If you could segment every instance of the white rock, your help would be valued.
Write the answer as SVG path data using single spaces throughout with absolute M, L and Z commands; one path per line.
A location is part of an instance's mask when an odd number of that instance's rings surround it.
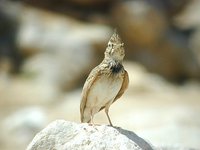
M 71 149 L 76 150 L 80 149 L 89 150 L 93 149 L 94 150 L 98 149 L 99 150 L 135 150 L 153 150 L 152 146 L 145 141 L 134 133 L 130 131 L 125 130 L 121 128 L 115 127 L 115 128 L 108 126 L 102 125 L 98 125 L 94 127 L 89 125 L 85 123 L 83 124 L 79 124 L 62 120 L 57 120 L 52 123 L 47 126 L 47 127 L 37 134 L 30 144 L 28 145 L 27 150 L 46 150 L 53 149 L 64 150 Z
M 110 30 L 107 26 L 94 24 L 88 24 L 74 20 L 68 17 L 64 17 L 56 14 L 47 12 L 43 10 L 36 9 L 29 7 L 23 9 L 21 14 L 19 14 L 20 18 L 20 24 L 19 31 L 17 37 L 17 43 L 21 51 L 25 55 L 33 56 L 26 59 L 26 60 L 22 67 L 22 71 L 26 74 L 34 75 L 34 80 L 39 83 L 47 83 L 53 85 L 51 86 L 67 89 L 72 89 L 78 84 L 80 80 L 97 62 L 96 56 L 94 52 L 94 45 L 107 41 L 110 35 Z
M 36 107 L 29 107 L 19 110 L 12 114 L 2 119 L 2 120 L 0 123 L 0 127 L 1 131 L 0 140 L 1 144 L 0 149 L 9 149 L 7 150 L 16 149 L 25 149 L 25 145 L 29 142 L 34 134 L 35 134 L 45 126 L 47 121 L 47 116 L 45 112 L 42 107 L 38 107 L 34 106 Z
M 200 23 L 200 18 L 198 14 L 200 13 L 200 1 L 198 0 L 192 0 L 194 1 L 190 1 L 189 3 L 183 11 L 179 15 L 174 18 L 174 23 L 180 28 L 185 29 L 189 29 L 195 27 L 199 27 Z
M 38 107 L 28 107 L 30 108 L 25 108 L 15 112 L 15 113 L 9 116 L 4 120 L 3 121 L 3 126 L 5 127 L 11 132 L 17 129 L 19 132 L 19 129 L 24 130 L 22 129 L 28 128 L 41 129 L 39 128 L 43 127 L 46 121 L 46 115 L 42 108 Z

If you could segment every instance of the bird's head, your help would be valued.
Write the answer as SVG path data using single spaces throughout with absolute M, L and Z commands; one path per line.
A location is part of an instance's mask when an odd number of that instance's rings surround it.
M 108 45 L 105 52 L 105 58 L 109 58 L 113 59 L 117 61 L 122 61 L 125 55 L 124 44 L 125 43 L 122 43 L 121 39 L 117 33 L 117 31 L 115 30 L 108 43 Z

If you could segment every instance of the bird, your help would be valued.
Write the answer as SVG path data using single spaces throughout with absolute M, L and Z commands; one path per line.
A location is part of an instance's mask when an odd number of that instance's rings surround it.
M 114 126 L 113 125 L 109 116 L 108 112 L 111 105 L 112 104 L 122 96 L 128 87 L 129 82 L 129 78 L 128 73 L 124 68 L 123 64 L 122 64 L 125 54 L 124 44 L 116 30 L 115 30 L 110 39 L 107 45 L 106 49 L 104 53 L 104 58 L 102 62 L 91 71 L 85 82 L 82 90 L 80 108 L 81 123 L 88 123 L 94 125 L 93 119 L 95 114 L 104 109 L 109 122 L 110 126 Z

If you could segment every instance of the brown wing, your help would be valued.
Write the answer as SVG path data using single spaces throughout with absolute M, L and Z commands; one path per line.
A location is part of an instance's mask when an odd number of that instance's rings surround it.
M 129 77 L 127 72 L 125 69 L 124 78 L 124 79 L 120 90 L 114 100 L 113 103 L 123 95 L 125 91 L 128 87 L 129 81 Z
M 85 109 L 87 101 L 87 97 L 92 85 L 93 85 L 93 84 L 98 77 L 100 73 L 99 68 L 98 70 L 98 66 L 94 68 L 89 75 L 83 87 L 82 93 L 82 97 L 80 105 L 81 123 L 82 122 L 83 122 L 84 109 Z

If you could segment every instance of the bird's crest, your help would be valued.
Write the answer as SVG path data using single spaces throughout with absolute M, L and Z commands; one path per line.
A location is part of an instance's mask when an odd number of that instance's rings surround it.
M 123 44 L 121 39 L 116 29 L 115 28 L 114 32 L 109 41 L 111 43 L 119 44 Z

